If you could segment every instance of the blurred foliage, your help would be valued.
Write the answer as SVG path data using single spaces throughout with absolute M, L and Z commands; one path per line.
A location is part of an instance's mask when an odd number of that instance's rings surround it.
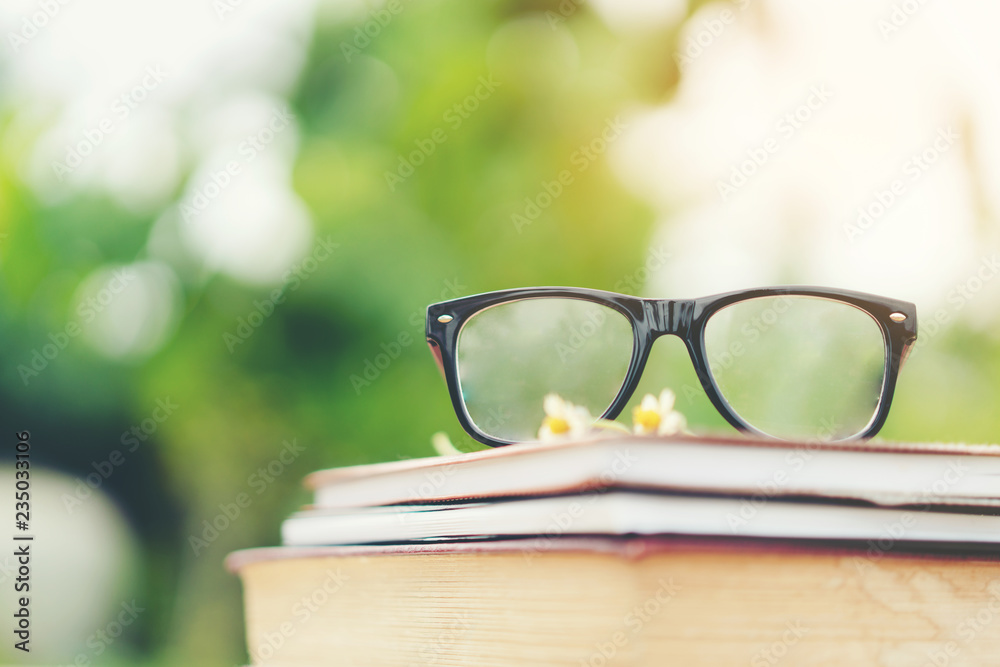
M 580 170 L 572 157 L 630 105 L 668 100 L 679 78 L 670 54 L 675 32 L 626 40 L 614 35 L 584 6 L 553 23 L 560 2 L 468 2 L 434 0 L 410 4 L 349 60 L 342 45 L 353 42 L 358 25 L 318 19 L 307 64 L 291 101 L 303 134 L 293 184 L 312 212 L 316 237 L 340 244 L 232 354 L 224 341 L 270 292 L 177 265 L 183 285 L 183 319 L 169 342 L 145 362 L 109 362 L 76 338 L 27 387 L 16 370 L 72 318 L 79 283 L 97 267 L 141 259 L 156 216 L 138 216 L 85 193 L 55 207 L 37 201 L 19 179 L 23 143 L 8 142 L 0 168 L 0 355 L 3 359 L 0 410 L 7 430 L 29 428 L 38 444 L 37 462 L 79 477 L 119 445 L 123 433 L 149 416 L 158 399 L 170 398 L 180 406 L 105 484 L 142 544 L 142 574 L 128 594 L 146 601 L 150 610 L 118 645 L 123 660 L 186 664 L 240 664 L 246 660 L 239 583 L 222 569 L 222 558 L 233 549 L 278 544 L 280 521 L 308 499 L 299 482 L 311 470 L 431 454 L 430 435 L 443 428 L 466 450 L 475 447 L 457 426 L 442 380 L 423 341 L 423 309 L 430 302 L 494 289 L 551 284 L 612 289 L 644 264 L 654 222 L 651 212 L 624 192 L 601 155 Z M 886 437 L 991 439 L 997 420 L 990 411 L 970 407 L 971 396 L 996 397 L 1000 360 L 997 339 L 964 333 L 957 326 L 933 341 L 939 352 L 920 354 L 904 374 Z M 695 386 L 694 373 L 673 347 L 663 348 L 678 364 L 679 407 L 694 425 L 724 426 L 700 390 L 685 394 L 681 386 Z M 254 502 L 196 557 L 188 539 L 245 491 Z M 574 180 L 531 223 L 518 228 L 511 217 L 524 211 L 564 169 Z M 252 477 L 275 460 L 286 440 L 306 448 L 259 496 L 252 489 Z M 386 177 L 423 142 L 445 135 L 413 173 L 390 189 Z M 353 381 L 376 356 L 403 340 L 398 357 L 365 386 Z M 458 123 L 448 113 L 491 77 L 500 84 Z M 926 410 L 927 386 L 947 381 L 942 403 Z M 94 610 L 97 626 L 109 610 Z
M 139 218 L 103 198 L 84 193 L 53 207 L 36 200 L 18 176 L 27 141 L 5 151 L 0 173 L 0 240 L 3 423 L 30 430 L 38 444 L 37 462 L 80 478 L 118 446 L 123 433 L 149 416 L 158 399 L 171 398 L 179 407 L 102 487 L 119 505 L 142 543 L 142 576 L 129 590 L 151 609 L 115 648 L 125 658 L 188 664 L 238 664 L 245 661 L 239 581 L 222 570 L 222 558 L 233 549 L 278 544 L 280 520 L 309 499 L 299 485 L 304 474 L 319 468 L 430 455 L 429 435 L 444 428 L 465 449 L 474 444 L 459 432 L 442 380 L 423 341 L 423 309 L 433 301 L 499 288 L 540 284 L 566 284 L 610 289 L 644 262 L 653 217 L 615 182 L 602 155 L 578 170 L 571 158 L 634 100 L 662 98 L 677 80 L 671 61 L 661 54 L 662 67 L 633 67 L 644 51 L 665 49 L 657 39 L 628 48 L 583 6 L 557 23 L 546 17 L 559 3 L 472 3 L 438 0 L 409 4 L 360 53 L 344 56 L 358 26 L 319 18 L 307 64 L 292 100 L 302 135 L 293 186 L 311 210 L 317 238 L 339 245 L 232 354 L 224 340 L 271 290 L 248 287 L 218 275 L 206 278 L 183 262 L 173 267 L 183 282 L 184 316 L 170 341 L 147 361 L 125 363 L 106 360 L 76 337 L 27 387 L 16 370 L 74 317 L 76 289 L 93 270 L 142 258 L 157 215 Z M 254 502 L 196 557 L 188 541 L 240 493 L 251 491 L 250 477 L 273 461 L 287 439 L 306 449 Z M 520 231 L 512 220 L 564 170 L 573 170 L 573 182 Z M 421 166 L 391 191 L 384 175 L 431 136 L 446 134 Z M 365 387 L 351 383 L 373 358 L 402 338 L 398 358 Z M 448 113 L 492 77 L 496 88 L 464 116 Z M 109 610 L 93 610 L 97 627 Z

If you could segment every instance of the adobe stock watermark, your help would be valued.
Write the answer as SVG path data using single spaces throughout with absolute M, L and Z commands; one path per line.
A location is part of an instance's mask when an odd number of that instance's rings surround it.
M 935 137 L 929 145 L 919 152 L 911 155 L 901 166 L 900 175 L 889 183 L 886 188 L 876 191 L 870 202 L 858 207 L 856 221 L 843 224 L 843 228 L 848 240 L 853 243 L 864 234 L 891 209 L 891 207 L 909 192 L 909 186 L 917 182 L 961 138 L 958 132 L 949 125 L 938 129 Z
M 350 42 L 344 40 L 340 41 L 340 48 L 346 62 L 350 63 L 354 57 L 359 55 L 379 37 L 384 29 L 406 8 L 402 0 L 388 0 L 383 7 L 370 10 L 365 21 L 356 27 L 353 32 L 353 37 Z
M 363 360 L 361 372 L 350 374 L 349 379 L 356 396 L 360 396 L 361 392 L 372 385 L 402 354 L 406 348 L 410 347 L 416 340 L 409 329 L 403 329 L 393 338 L 387 341 L 383 341 L 379 343 L 380 352 Z M 456 278 L 444 281 L 444 286 L 439 296 L 440 301 L 449 300 L 463 295 L 468 288 Z M 414 328 L 419 328 L 422 332 L 426 310 L 415 310 L 408 317 L 408 324 Z
M 924 663 L 924 667 L 946 667 L 962 653 L 963 648 L 969 645 L 984 631 L 1000 617 L 1000 579 L 995 579 L 986 584 L 986 590 L 990 595 L 989 599 L 974 613 L 961 620 L 954 628 L 953 635 L 956 639 L 945 642 L 941 647 L 927 652 L 928 661 Z M 969 664 L 963 660 L 962 664 Z
M 898 542 L 905 540 L 908 532 L 919 523 L 921 513 L 930 509 L 965 477 L 970 468 L 959 459 L 950 459 L 938 478 L 922 487 L 918 498 L 908 510 L 901 512 L 898 519 L 884 524 L 879 538 L 867 540 L 868 548 L 863 556 L 854 556 L 853 563 L 859 574 L 863 574 L 871 568 L 896 546 Z
M 568 19 L 577 12 L 584 3 L 585 0 L 561 0 L 555 11 L 549 10 L 545 11 L 545 16 L 550 28 L 554 31 Z
M 793 139 L 797 133 L 811 121 L 817 112 L 821 110 L 834 95 L 825 84 L 811 86 L 804 101 L 783 115 L 776 121 L 773 134 L 756 146 L 746 149 L 746 158 L 733 166 L 727 179 L 716 180 L 716 189 L 722 202 L 727 201 L 769 162 L 771 158 Z
M 49 342 L 31 351 L 30 358 L 17 366 L 18 373 L 25 386 L 29 385 L 31 380 L 39 376 L 68 346 L 71 340 L 80 335 L 83 330 L 81 323 L 89 324 L 120 294 L 124 291 L 135 278 L 134 272 L 127 268 L 121 268 L 112 272 L 112 276 L 96 294 L 81 301 L 76 308 L 77 319 L 70 319 L 62 329 L 48 334 Z
M 220 22 L 225 20 L 227 16 L 235 11 L 248 2 L 248 0 L 213 0 L 212 6 Z
M 417 651 L 416 655 L 420 661 L 411 662 L 409 667 L 430 667 L 440 663 L 443 655 L 449 655 L 448 649 L 454 646 L 456 641 L 466 634 L 472 626 L 469 611 L 462 611 L 451 613 L 452 618 L 435 637 L 432 641 L 421 646 Z M 448 663 L 453 663 L 449 657 Z
M 254 308 L 244 317 L 237 317 L 235 329 L 223 332 L 222 339 L 231 354 L 254 334 L 287 298 L 288 294 L 295 291 L 319 269 L 320 265 L 329 259 L 340 244 L 333 242 L 331 236 L 327 235 L 326 239 L 320 239 L 315 245 L 311 253 L 302 260 L 294 264 L 282 277 L 282 285 L 274 290 L 264 299 L 252 301 Z
M 747 320 L 739 329 L 739 337 L 731 341 L 728 347 L 713 353 L 709 359 L 709 366 L 712 374 L 718 377 L 719 372 L 730 368 L 755 344 L 759 342 L 762 336 L 776 325 L 791 306 L 791 299 L 785 295 L 771 300 L 772 304 Z
M 444 112 L 442 119 L 448 129 L 441 126 L 434 128 L 427 136 L 413 140 L 414 148 L 407 153 L 398 155 L 396 169 L 383 172 L 388 189 L 392 192 L 414 174 L 438 148 L 448 140 L 450 131 L 455 132 L 487 101 L 502 84 L 490 74 L 478 78 L 476 87 L 471 93 Z
M 607 308 L 602 307 L 588 309 L 583 321 L 575 325 L 570 325 L 566 339 L 554 342 L 553 347 L 561 363 L 565 364 L 573 359 L 576 354 L 585 347 L 586 343 L 595 336 L 603 331 L 603 326 L 607 320 Z
M 804 627 L 800 619 L 793 622 L 787 622 L 780 638 L 776 640 L 766 647 L 760 650 L 751 657 L 750 663 L 751 667 L 773 667 L 779 663 L 802 638 L 809 634 L 810 628 Z
M 727 29 L 731 25 L 737 22 L 739 14 L 744 11 L 753 4 L 754 0 L 735 0 L 736 12 L 726 6 L 719 10 L 714 16 L 702 19 L 697 29 L 690 29 L 686 31 L 686 36 L 679 50 L 674 52 L 674 60 L 678 68 L 682 73 L 687 72 L 689 67 L 706 52 Z
M 74 143 L 66 145 L 64 161 L 53 161 L 51 166 L 57 178 L 61 182 L 83 164 L 105 140 L 110 135 L 115 132 L 168 76 L 159 64 L 145 68 L 143 77 L 137 84 L 114 100 L 110 106 L 109 113 L 92 126 L 84 130 L 80 139 Z
M 573 528 L 590 507 L 619 479 L 638 462 L 639 458 L 627 449 L 616 451 L 612 460 L 593 482 L 580 491 L 579 500 L 573 500 L 567 505 L 565 510 L 550 515 L 550 521 L 539 537 L 528 540 L 521 550 L 521 554 L 529 564 L 538 555 L 549 550 L 558 542 L 560 537 L 574 532 Z
M 423 474 L 423 480 L 419 485 L 408 487 L 406 496 L 409 502 L 435 500 L 439 498 L 439 491 L 458 470 L 457 463 L 450 463 L 440 466 L 436 466 L 427 470 Z M 404 506 L 404 511 L 401 515 L 401 522 L 409 512 Z
M 287 107 L 274 109 L 264 125 L 255 132 L 247 135 L 237 146 L 238 158 L 230 159 L 222 168 L 212 170 L 203 183 L 197 187 L 179 205 L 179 211 L 184 222 L 188 223 L 197 218 L 241 175 L 245 166 L 249 165 L 275 141 L 278 137 L 294 123 L 295 116 Z
M 639 294 L 651 276 L 666 266 L 667 260 L 671 258 L 672 254 L 668 252 L 661 245 L 649 250 L 643 264 L 634 271 L 615 283 L 613 287 L 615 291 L 632 294 Z
M 169 419 L 180 406 L 168 396 L 156 400 L 156 405 L 148 416 L 121 434 L 120 441 L 123 448 L 112 450 L 106 458 L 100 461 L 92 461 L 91 466 L 94 470 L 83 478 L 79 477 L 74 478 L 76 483 L 72 493 L 63 493 L 60 498 L 66 511 L 71 515 L 86 501 L 127 461 L 127 454 L 134 453 L 138 448 L 157 432 L 161 425 Z
M 122 602 L 116 616 L 103 627 L 88 637 L 85 644 L 88 651 L 77 653 L 70 667 L 88 667 L 93 664 L 103 664 L 104 660 L 95 660 L 105 654 L 109 649 L 139 617 L 146 609 L 139 606 L 134 598 L 131 602 Z
M 924 316 L 920 322 L 920 333 L 910 352 L 911 358 L 924 348 L 940 334 L 948 329 L 959 313 L 983 291 L 987 285 L 995 279 L 1000 272 L 1000 255 L 995 253 L 982 256 L 979 262 L 966 278 L 959 281 L 946 295 L 947 307 L 940 307 L 929 316 Z
M 196 558 L 202 553 L 239 519 L 243 512 L 253 504 L 254 500 L 267 490 L 306 449 L 298 444 L 296 439 L 284 440 L 282 448 L 277 456 L 248 476 L 246 483 L 250 491 L 239 492 L 231 502 L 218 504 L 219 512 L 214 516 L 201 522 L 200 534 L 190 534 L 188 538 L 189 544 Z
M 406 502 L 419 504 L 439 500 L 441 496 L 441 490 L 459 469 L 459 462 L 455 461 L 427 469 L 423 474 L 423 479 L 418 485 L 408 487 L 404 496 Z M 488 433 L 497 432 L 501 426 L 509 420 L 511 415 L 502 407 L 491 411 L 490 416 L 482 423 L 481 428 Z M 416 516 L 410 505 L 400 505 L 397 517 L 399 524 L 405 524 Z M 404 456 L 399 460 L 407 460 Z
M 282 623 L 272 631 L 263 632 L 257 646 L 249 651 L 253 664 L 264 664 L 275 656 L 291 637 L 318 612 L 343 589 L 350 577 L 339 568 L 337 570 L 325 569 L 325 579 L 311 592 L 295 602 L 290 609 L 293 619 Z
M 742 498 L 737 512 L 727 512 L 726 521 L 732 534 L 740 534 L 744 528 L 752 522 L 760 511 L 770 500 L 779 495 L 813 459 L 822 446 L 821 438 L 815 441 L 804 443 L 787 452 L 783 459 L 783 466 L 773 471 L 769 478 L 757 481 L 756 485 L 757 491 Z M 831 434 L 835 432 L 838 426 L 833 420 L 822 420 L 821 432 Z
M 623 629 L 615 632 L 605 641 L 595 643 L 589 656 L 579 660 L 580 667 L 605 667 L 610 664 L 618 664 L 615 660 L 619 655 L 642 630 L 645 626 L 663 611 L 666 606 L 678 595 L 682 588 L 670 578 L 666 579 L 661 578 L 657 580 L 658 588 L 642 603 L 634 606 L 622 619 Z
M 589 308 L 583 321 L 569 326 L 567 338 L 554 342 L 554 350 L 562 363 L 569 361 L 595 336 L 603 331 L 603 325 L 606 323 L 608 308 Z M 650 250 L 643 265 L 617 282 L 614 287 L 619 292 L 629 291 L 633 293 L 639 291 L 652 272 L 656 271 L 664 266 L 671 254 L 664 251 L 661 245 Z
M 882 37 L 883 41 L 887 41 L 908 24 L 913 17 L 924 7 L 928 4 L 929 0 L 904 0 L 893 4 L 890 12 L 887 17 L 882 18 L 877 21 L 877 27 Z
M 572 169 L 563 169 L 551 180 L 543 180 L 537 193 L 524 199 L 525 206 L 519 212 L 511 213 L 511 221 L 519 235 L 525 228 L 529 226 L 564 193 L 567 188 L 575 183 L 577 176 L 587 171 L 594 162 L 606 152 L 611 144 L 621 136 L 628 126 L 618 115 L 605 121 L 604 128 L 588 142 L 579 146 L 568 158 Z
M 28 16 L 23 16 L 18 30 L 8 32 L 8 40 L 14 53 L 17 54 L 27 43 L 33 39 L 60 14 L 62 8 L 71 2 L 71 0 L 38 0 L 38 10 L 33 12 Z

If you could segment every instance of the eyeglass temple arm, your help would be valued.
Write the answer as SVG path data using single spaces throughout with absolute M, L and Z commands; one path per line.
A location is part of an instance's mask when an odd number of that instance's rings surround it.
M 906 343 L 905 343 L 902 351 L 900 357 L 899 370 L 901 371 L 905 365 L 909 357 L 911 352 L 915 346 L 915 339 L 913 339 Z
M 442 378 L 447 379 L 443 362 L 442 352 L 438 344 L 435 340 L 428 338 L 427 342 Z

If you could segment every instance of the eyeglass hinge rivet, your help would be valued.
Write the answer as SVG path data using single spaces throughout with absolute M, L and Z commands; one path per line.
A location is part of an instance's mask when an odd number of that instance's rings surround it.
M 899 323 L 904 321 L 907 319 L 907 315 L 903 313 L 899 312 L 895 312 L 889 315 L 891 321 Z
M 445 315 L 438 316 L 437 321 L 441 323 L 446 323 L 450 322 L 454 319 L 453 316 L 445 314 Z

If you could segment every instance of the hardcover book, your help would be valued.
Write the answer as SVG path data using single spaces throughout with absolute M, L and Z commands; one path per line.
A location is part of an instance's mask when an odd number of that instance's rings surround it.
M 1000 651 L 1000 578 L 1000 448 L 989 445 L 789 442 L 695 437 L 620 437 L 514 446 L 483 452 L 318 471 L 305 480 L 316 500 L 283 523 L 283 547 L 237 552 L 227 562 L 244 582 L 248 649 L 255 665 L 775 665 L 781 659 L 795 665 L 983 665 Z

